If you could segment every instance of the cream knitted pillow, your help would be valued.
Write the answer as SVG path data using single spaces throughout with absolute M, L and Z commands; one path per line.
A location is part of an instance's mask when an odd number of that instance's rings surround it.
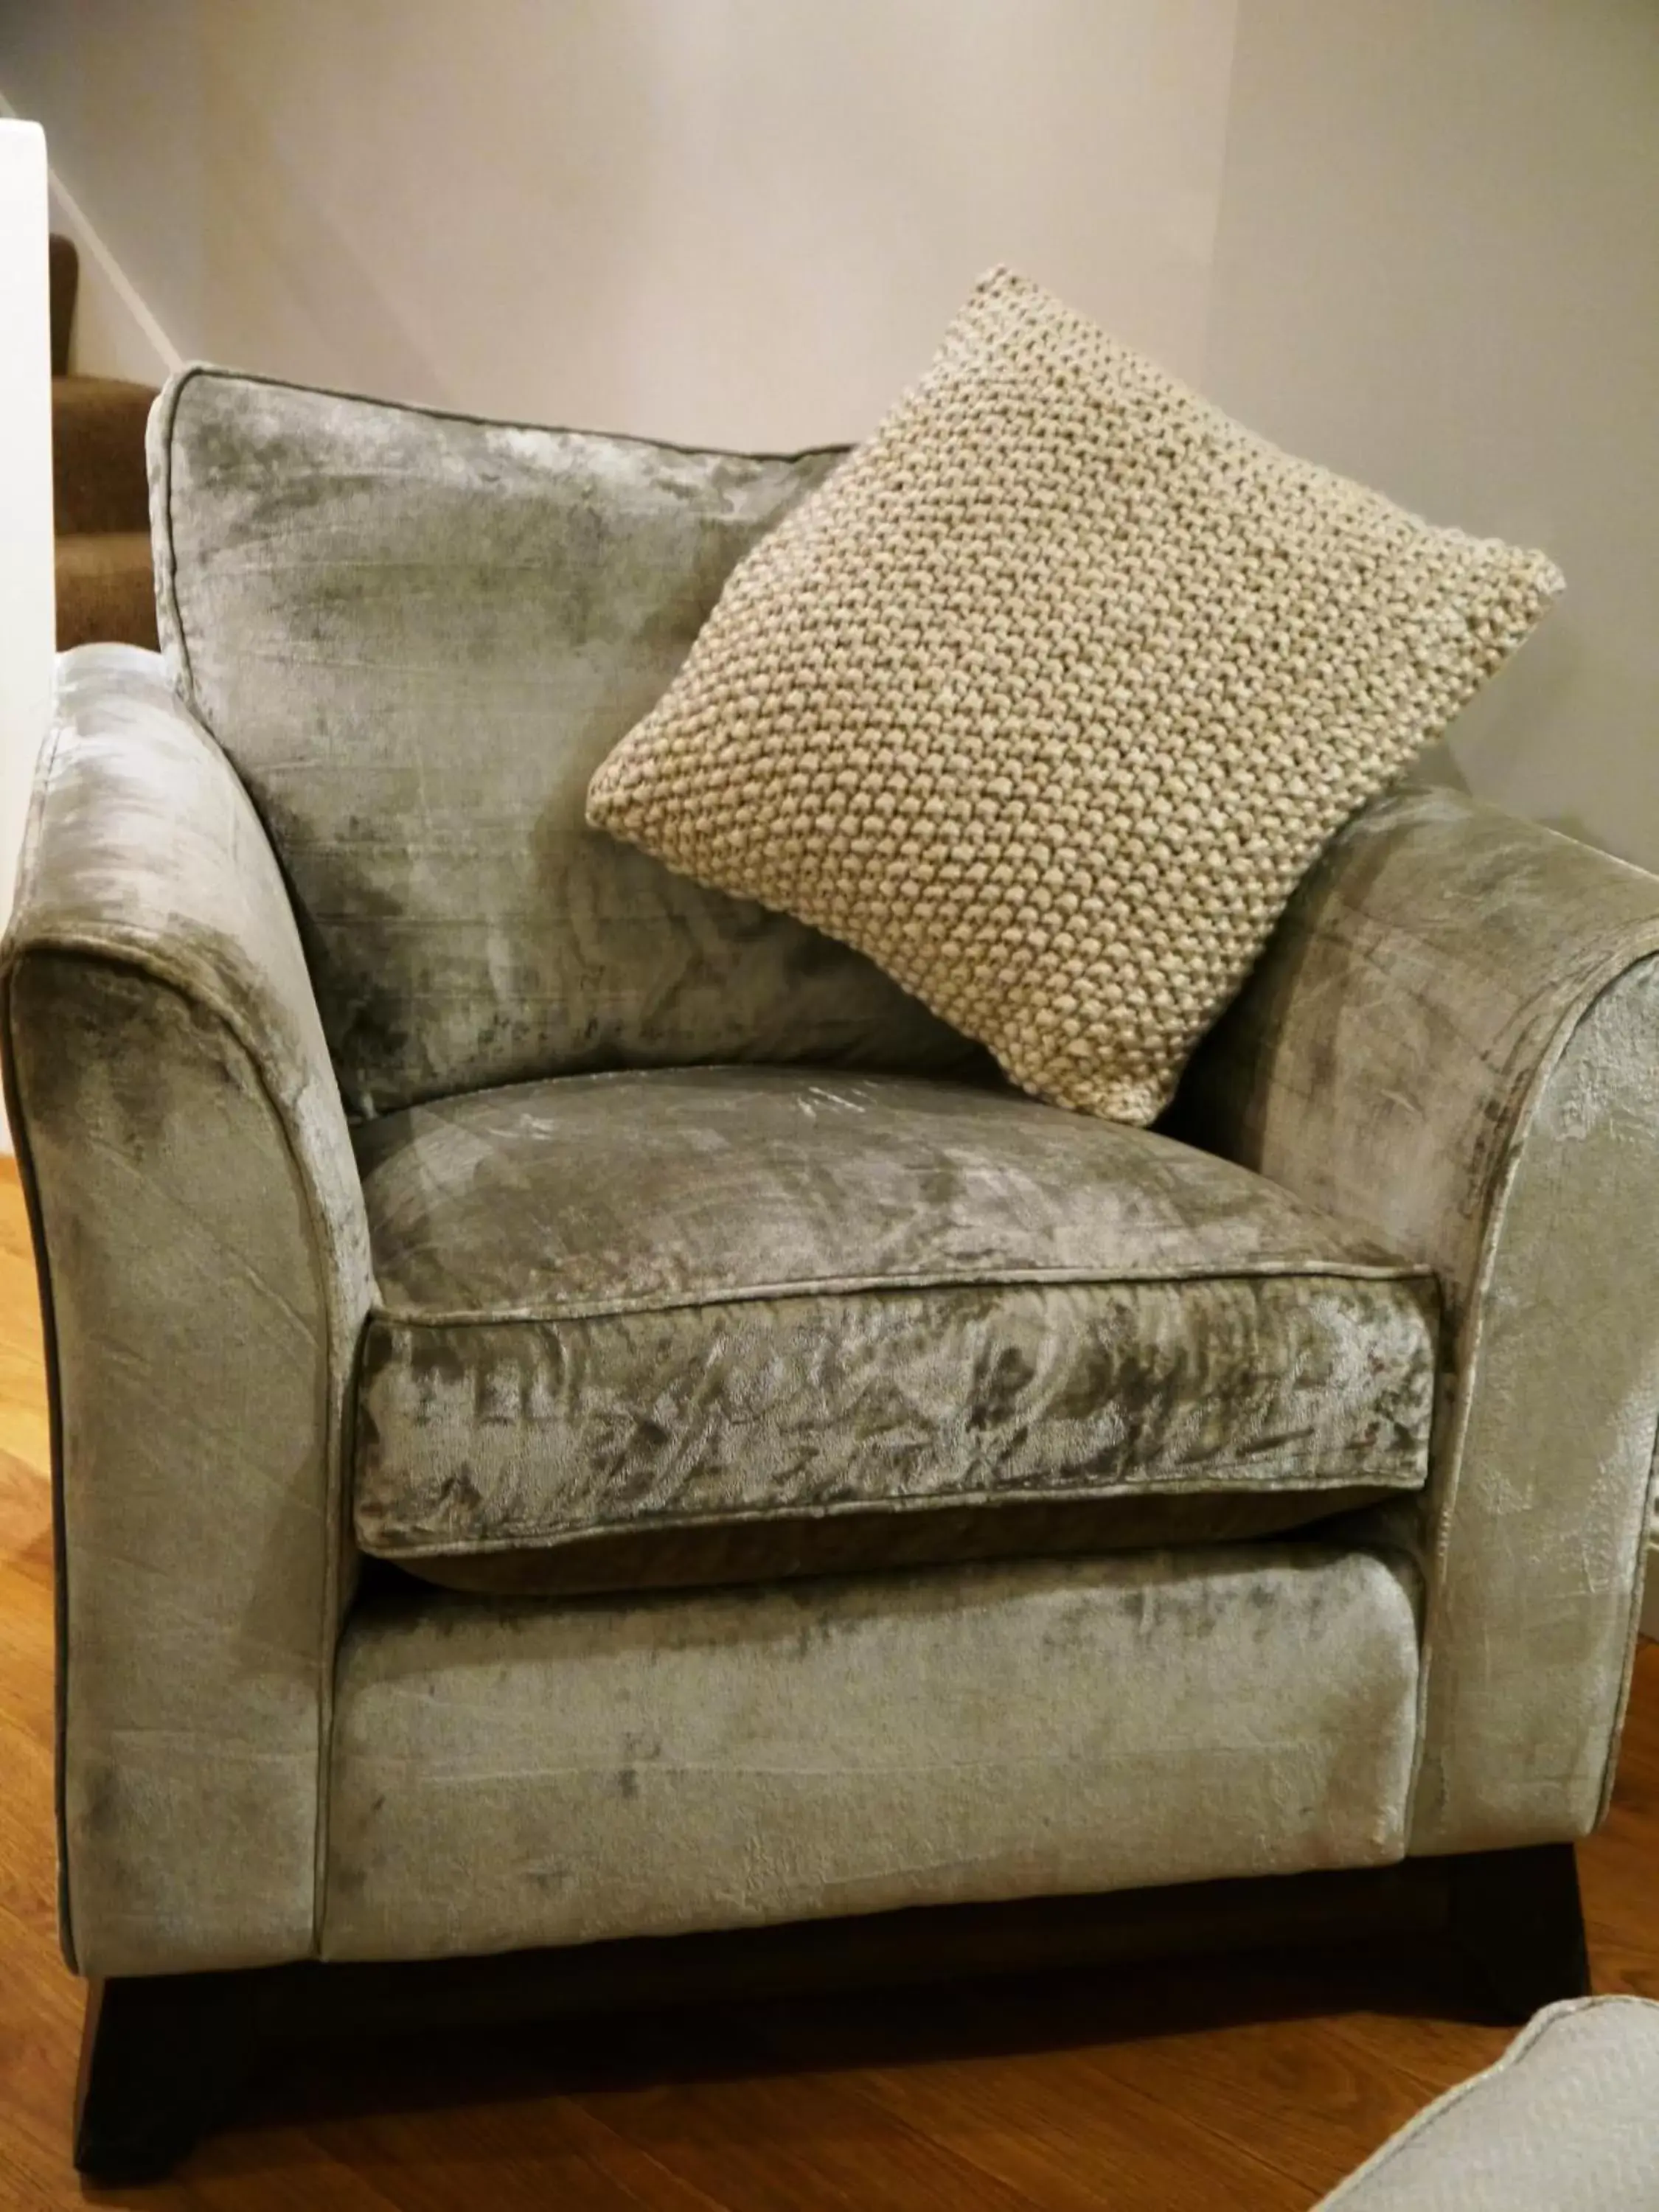
M 1018 1084 L 1049 1100 L 1133 1123 L 1158 1114 L 1194 1043 L 1234 992 L 1321 843 L 1361 804 L 1383 789 L 1527 634 L 1561 582 L 1546 557 L 1427 525 L 1367 489 L 1276 450 L 1026 280 L 997 270 L 975 288 L 928 374 L 836 472 L 741 562 L 665 697 L 615 749 L 589 786 L 588 818 L 706 884 L 785 911 L 861 950 L 939 1014 L 990 1047 Z

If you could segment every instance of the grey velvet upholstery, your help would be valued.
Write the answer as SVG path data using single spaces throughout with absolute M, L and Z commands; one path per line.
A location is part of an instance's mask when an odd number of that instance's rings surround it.
M 1442 1852 L 1584 1834 L 1606 1808 L 1639 1611 L 1659 1421 L 1659 880 L 1565 839 L 1442 791 L 1406 792 L 1367 811 L 1336 842 L 1298 894 L 1251 983 L 1190 1069 L 1178 1127 L 1436 1271 L 1449 1311 L 1433 1475 L 1411 1534 L 1428 1575 L 1424 1717 L 1413 1814 L 1413 1849 Z
M 1388 1862 L 1402 1855 L 1418 1665 L 1411 1569 L 1365 1550 L 1303 1544 L 966 1568 L 612 1603 L 514 1604 L 434 1594 L 423 1603 L 364 1610 L 349 1625 L 341 1654 L 324 1953 L 337 1959 L 455 1954 L 962 1901 Z
M 158 1972 L 317 1955 L 409 1955 L 1072 1887 L 1118 1886 L 1575 1837 L 1602 1808 L 1629 1675 L 1659 1416 L 1659 882 L 1449 794 L 1401 794 L 1366 812 L 1333 845 L 1187 1082 L 1166 1140 L 1083 1135 L 1056 1109 L 1015 1105 L 872 970 L 801 932 L 702 894 L 579 827 L 590 764 L 667 680 L 732 558 L 833 457 L 762 462 L 485 425 L 192 373 L 163 398 L 152 435 L 161 616 L 169 659 L 103 647 L 64 659 L 0 972 L 0 1045 L 47 1313 L 58 1525 L 60 1801 L 66 1944 L 88 1972 Z M 1334 1499 L 1397 1424 L 1420 1443 L 1423 1332 L 1441 1310 L 1427 1486 L 1295 1539 L 848 1576 L 738 1590 L 512 1600 L 431 1592 L 384 1568 L 356 1583 L 351 1508 L 421 1492 L 413 1336 L 475 1328 L 472 1442 L 481 1455 L 526 1421 L 491 1422 L 509 1350 L 488 1333 L 613 1332 L 791 1329 L 837 1342 L 882 1300 L 975 1304 L 988 1346 L 1081 1343 L 1054 1316 L 1110 1291 L 1125 1373 L 1158 1369 L 1141 1468 L 1273 1462 L 1268 1406 L 1291 1417 L 1280 1467 Z M 635 1182 L 549 1167 L 574 1112 L 537 1131 L 538 1098 L 629 1097 L 660 1085 L 662 1131 L 635 1143 Z M 1054 1401 L 967 1352 L 975 1406 L 1031 1389 L 1042 1417 L 998 1449 L 1015 1473 L 1042 1462 Z M 1406 1392 L 1373 1431 L 1345 1362 L 1362 1342 Z M 1018 1163 L 965 1133 L 1002 1107 L 1023 1118 Z M 945 1464 L 957 1438 L 935 1376 L 917 1401 Z M 856 1143 L 847 1099 L 884 1100 L 882 1156 Z M 627 1468 L 657 1500 L 687 1493 L 646 1451 Z M 369 1348 L 374 1433 L 353 1438 L 357 1366 Z M 447 1383 L 429 1401 L 453 1429 L 467 1395 Z M 714 1143 L 714 1099 L 754 1140 Z M 830 1437 L 834 1485 L 867 1474 Z M 1136 1265 L 1103 1276 L 1113 1238 Z
M 343 1418 L 351 1356 L 371 1289 L 361 1186 L 277 863 L 236 775 L 167 687 L 154 655 L 109 645 L 82 649 L 62 662 L 55 721 L 41 759 L 4 960 L 4 1042 L 10 1122 L 31 1188 L 48 1330 L 58 1488 L 62 1837 L 66 1948 L 88 1973 L 140 1972 L 291 1959 L 311 1948 L 335 1638 L 343 1582 Z
M 406 1565 L 571 1546 L 588 1587 L 595 1539 L 657 1532 L 666 1577 L 637 1540 L 623 1555 L 634 1578 L 686 1580 L 686 1531 L 783 1521 L 782 1543 L 757 1554 L 765 1571 L 814 1571 L 813 1521 L 844 1565 L 848 1514 L 862 1516 L 854 1564 L 884 1565 L 884 1516 L 906 1561 L 1002 1547 L 995 1522 L 949 1508 L 1133 1502 L 1133 1539 L 1158 1540 L 1143 1508 L 1159 1494 L 1189 1509 L 1171 1523 L 1190 1538 L 1208 1533 L 1194 1505 L 1255 1492 L 1278 1509 L 1253 1525 L 1284 1527 L 1425 1478 L 1437 1321 L 1433 1281 L 1261 1179 L 1159 1136 L 1047 1108 L 1005 1090 L 902 1077 L 725 1067 L 561 1078 L 416 1108 L 369 1125 L 357 1139 L 380 1297 L 364 1337 L 354 1495 L 363 1548 Z M 1036 1541 L 1110 1537 L 1109 1515 L 1039 1528 Z M 550 1552 L 538 1583 L 514 1559 L 510 1587 L 560 1587 L 562 1560 Z
M 151 416 L 149 447 L 161 640 L 174 684 L 236 765 L 283 858 L 344 1098 L 354 1117 L 463 1089 L 571 1069 L 743 1058 L 939 1068 L 983 1057 L 860 957 L 792 921 L 709 891 L 585 825 L 586 785 L 608 750 L 665 689 L 741 553 L 836 465 L 834 451 L 771 459 L 489 422 L 196 368 L 171 381 Z

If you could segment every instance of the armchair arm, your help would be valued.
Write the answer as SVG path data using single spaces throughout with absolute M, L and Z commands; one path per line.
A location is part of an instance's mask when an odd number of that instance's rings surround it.
M 58 1580 L 60 1893 L 65 1952 L 82 1971 L 101 1976 L 226 1966 L 301 1957 L 313 1951 L 329 1696 L 345 1561 L 340 1476 L 346 1378 L 372 1284 L 361 1188 L 294 919 L 273 853 L 235 771 L 170 690 L 155 655 L 94 646 L 60 660 L 53 724 L 38 770 L 13 919 L 0 955 L 0 1049 L 40 1269 L 52 1402 Z
M 1422 1713 L 1411 1849 L 1431 1853 L 1571 1838 L 1595 1825 L 1609 1793 L 1640 1601 L 1659 1415 L 1659 880 L 1550 832 L 1442 791 L 1402 791 L 1367 811 L 1340 836 L 1301 890 L 1238 1000 L 1193 1063 L 1172 1119 L 1180 1134 L 1250 1166 L 1438 1271 L 1448 1320 L 1432 1465 L 1419 1539 L 1426 1583 Z

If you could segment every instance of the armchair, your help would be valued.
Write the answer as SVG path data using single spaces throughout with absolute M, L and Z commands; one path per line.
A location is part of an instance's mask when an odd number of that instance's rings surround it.
M 1584 1969 L 1570 1847 L 1606 1807 L 1636 1626 L 1659 1419 L 1659 1340 L 1646 1291 L 1659 1231 L 1659 882 L 1449 793 L 1401 791 L 1352 823 L 1313 872 L 1158 1133 L 1110 1128 L 1008 1093 L 970 1049 L 841 947 L 685 883 L 581 824 L 592 766 L 666 680 L 742 547 L 834 459 L 758 460 L 492 425 L 190 371 L 157 404 L 150 452 L 163 658 L 110 646 L 64 657 L 0 975 L 4 1080 L 40 1263 L 53 1420 L 58 1581 L 59 1842 L 65 1955 L 94 1985 L 78 2155 L 100 2174 L 159 2168 L 198 2123 L 180 2042 L 269 1972 L 556 1948 L 602 1964 L 619 1943 L 829 1918 L 906 1912 L 1441 1860 L 1470 1932 L 1522 1887 L 1535 1919 L 1509 1962 L 1516 2004 L 1572 1992 Z

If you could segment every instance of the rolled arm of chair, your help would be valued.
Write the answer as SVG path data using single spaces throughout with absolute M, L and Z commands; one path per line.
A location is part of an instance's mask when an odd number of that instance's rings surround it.
M 1629 1678 L 1652 1502 L 1659 1369 L 1659 880 L 1561 836 L 1443 791 L 1406 791 L 1382 800 L 1350 824 L 1304 885 L 1241 995 L 1194 1061 L 1170 1120 L 1177 1134 L 1253 1167 L 1439 1273 L 1447 1322 L 1431 1475 L 1419 1537 L 1426 1583 L 1423 1705 L 1411 1848 L 1428 1853 L 1567 1839 L 1589 1831 L 1605 1808 Z
M 52 727 L 38 769 L 13 918 L 0 958 L 0 1023 L 8 1108 L 27 1194 L 41 1283 L 52 1401 L 58 1590 L 58 1790 L 62 1920 L 70 1963 L 100 1976 L 227 1966 L 301 1957 L 313 1950 L 329 1691 L 345 1565 L 340 1474 L 347 1376 L 371 1284 L 361 1188 L 292 911 L 271 848 L 235 771 L 173 694 L 155 655 L 94 646 L 60 660 Z

